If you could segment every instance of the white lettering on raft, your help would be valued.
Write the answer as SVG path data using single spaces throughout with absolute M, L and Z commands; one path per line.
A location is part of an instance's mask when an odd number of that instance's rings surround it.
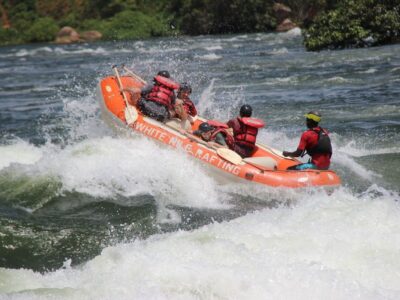
M 146 135 L 159 140 L 167 144 L 176 148 L 180 148 L 191 155 L 196 157 L 211 164 L 215 165 L 219 168 L 227 171 L 235 175 L 239 175 L 240 171 L 240 167 L 230 163 L 211 153 L 203 151 L 202 149 L 197 149 L 194 154 L 192 144 L 188 144 L 184 145 L 181 139 L 175 136 L 171 136 L 169 140 L 166 140 L 167 134 L 155 128 L 150 127 L 142 123 L 135 122 L 134 127 L 137 131 L 141 132 Z

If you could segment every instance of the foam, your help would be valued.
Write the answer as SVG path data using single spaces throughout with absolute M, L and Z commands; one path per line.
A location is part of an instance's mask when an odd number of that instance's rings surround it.
M 397 299 L 400 295 L 400 289 L 398 283 L 400 279 L 398 253 L 400 249 L 400 209 L 398 203 L 399 195 L 372 186 L 368 191 L 360 195 L 354 195 L 345 189 L 338 190 L 329 196 L 323 193 L 309 193 L 299 194 L 296 206 L 262 210 L 228 222 L 208 225 L 194 231 L 157 235 L 146 240 L 105 248 L 98 257 L 81 266 L 72 268 L 67 260 L 64 269 L 42 275 L 28 270 L 2 270 L 3 283 L 0 290 L 9 294 L 14 299 L 46 299 L 54 297 L 60 298 L 89 299 L 97 298 L 140 299 L 197 299 L 201 298 L 270 299 L 319 299 L 323 298 L 334 299 Z
M 8 167 L 12 164 L 18 164 L 31 165 L 37 162 L 42 157 L 42 153 L 41 149 L 34 146 L 24 141 L 20 140 L 15 140 L 12 144 L 8 145 L 0 145 L 0 170 Z

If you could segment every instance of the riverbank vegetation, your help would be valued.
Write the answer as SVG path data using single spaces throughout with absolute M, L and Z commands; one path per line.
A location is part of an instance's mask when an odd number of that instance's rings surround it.
M 308 50 L 318 50 L 329 48 L 358 47 L 398 42 L 400 34 L 400 0 L 282 0 L 278 2 L 271 0 L 161 0 L 156 1 L 140 0 L 0 0 L 0 12 L 2 24 L 0 31 L 0 45 L 40 42 L 68 41 L 64 39 L 57 39 L 57 35 L 63 27 L 73 28 L 70 32 L 97 31 L 96 37 L 105 40 L 119 40 L 140 39 L 163 36 L 190 35 L 283 31 L 300 25 L 304 33 L 304 44 Z M 79 36 L 71 41 L 86 41 Z
M 323 13 L 315 19 L 313 23 L 304 33 L 305 36 L 304 43 L 308 50 L 314 50 L 342 48 L 355 47 L 363 47 L 387 44 L 400 42 L 400 0 L 345 0 L 339 2 L 333 9 Z

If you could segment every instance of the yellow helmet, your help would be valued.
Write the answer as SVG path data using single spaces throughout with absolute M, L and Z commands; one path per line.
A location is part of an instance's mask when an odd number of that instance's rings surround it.
M 303 116 L 307 117 L 306 118 L 314 121 L 318 123 L 321 121 L 321 116 L 318 112 L 312 111 L 311 111 Z

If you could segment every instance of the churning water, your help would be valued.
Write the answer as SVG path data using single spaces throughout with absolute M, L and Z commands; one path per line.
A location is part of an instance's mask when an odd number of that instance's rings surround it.
M 71 45 L 37 45 L 5 47 L 0 49 L 0 298 L 12 299 L 323 299 L 400 299 L 400 45 L 373 48 L 313 53 L 305 52 L 299 32 L 295 30 L 284 34 L 261 34 L 162 39 Z M 343 178 L 343 186 L 330 194 L 320 190 L 293 191 L 246 184 L 219 184 L 201 165 L 177 151 L 164 147 L 136 134 L 131 138 L 115 136 L 102 120 L 95 92 L 99 79 L 111 73 L 111 65 L 123 63 L 148 80 L 160 69 L 168 69 L 176 80 L 190 82 L 193 87 L 193 99 L 203 116 L 223 120 L 233 117 L 243 103 L 252 104 L 256 117 L 264 119 L 268 125 L 260 132 L 259 141 L 293 152 L 305 127 L 303 113 L 317 109 L 323 116 L 322 126 L 330 130 L 334 148 L 332 168 Z

